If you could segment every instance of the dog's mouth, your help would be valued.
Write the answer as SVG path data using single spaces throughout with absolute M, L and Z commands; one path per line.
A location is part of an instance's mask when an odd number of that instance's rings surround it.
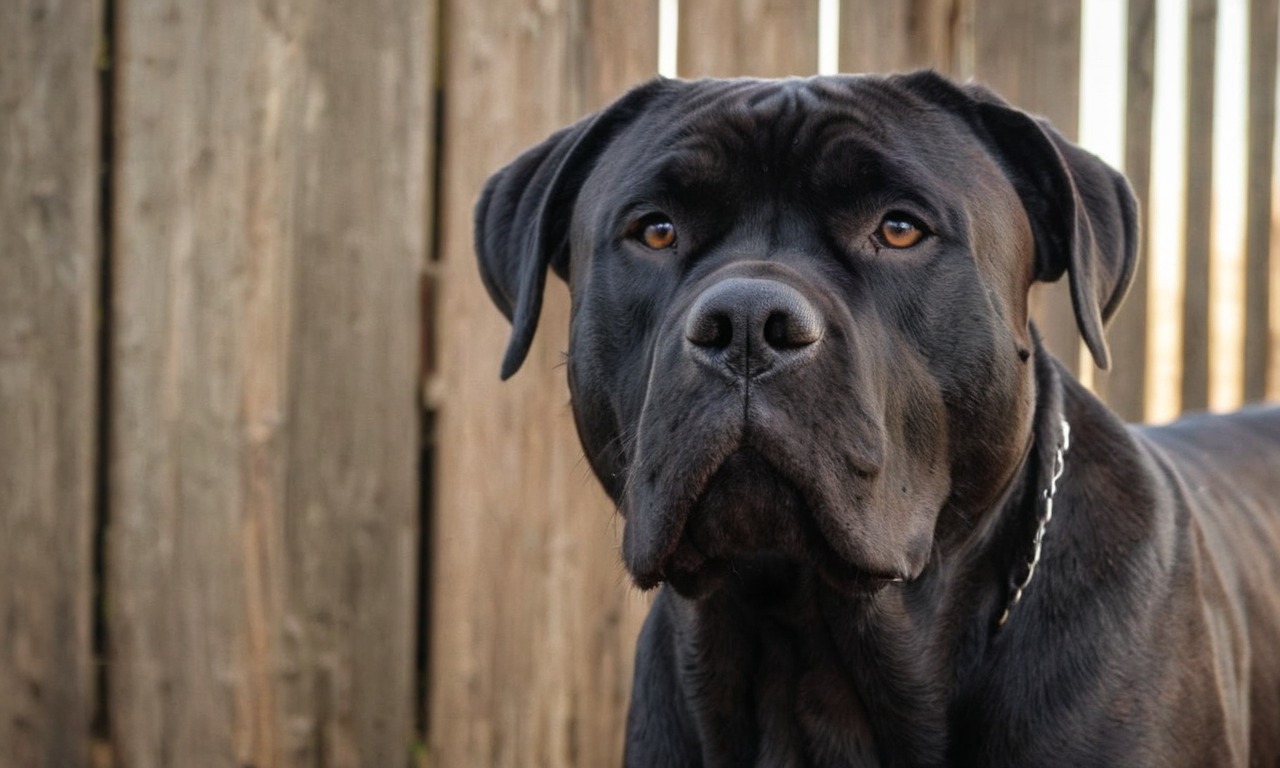
M 625 517 L 622 552 L 627 569 L 642 590 L 667 582 L 683 593 L 698 594 L 713 588 L 747 561 L 762 557 L 798 562 L 844 592 L 861 593 L 921 573 L 932 551 L 934 524 L 948 490 L 940 392 L 927 386 L 891 386 L 881 378 L 885 366 L 860 346 L 872 344 L 849 330 L 853 320 L 840 317 L 828 302 L 821 348 L 800 363 L 788 356 L 790 348 L 756 326 L 734 314 L 730 327 L 754 330 L 707 339 L 689 332 L 684 318 L 700 306 L 674 313 L 654 352 L 645 393 L 631 428 L 628 449 L 616 466 L 622 477 L 618 506 Z M 751 376 L 722 363 L 738 336 L 778 346 L 767 356 L 783 368 Z M 920 361 L 909 355 L 899 362 L 906 382 L 929 382 Z M 777 297 L 762 288 L 759 296 L 748 294 L 744 313 Z M 718 302 L 729 288 L 713 294 L 716 285 L 698 295 Z M 725 320 L 703 307 L 709 318 Z
M 855 596 L 872 593 L 903 579 L 901 574 L 868 570 L 841 558 L 824 536 L 815 516 L 816 502 L 811 500 L 801 487 L 753 447 L 741 447 L 729 454 L 694 496 L 680 530 L 673 532 L 674 548 L 645 572 L 632 571 L 637 583 L 645 589 L 666 582 L 681 595 L 694 598 L 706 595 L 735 580 L 760 579 L 760 573 L 787 574 L 811 567 L 819 578 L 842 593 Z

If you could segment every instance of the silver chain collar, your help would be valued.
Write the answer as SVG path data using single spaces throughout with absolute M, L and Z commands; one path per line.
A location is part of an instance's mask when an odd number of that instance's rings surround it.
M 1054 499 L 1057 489 L 1057 482 L 1064 472 L 1065 464 L 1065 455 L 1070 445 L 1070 428 L 1066 419 L 1062 417 L 1060 439 L 1054 455 L 1052 472 L 1048 487 L 1041 492 L 1042 508 L 1034 538 L 1031 558 L 1027 562 L 1027 572 L 1020 582 L 1015 583 L 1013 593 L 1003 613 L 997 623 L 997 628 L 1002 627 L 1006 622 L 1013 607 L 1019 603 L 1024 591 L 1032 580 L 1041 557 L 1043 539 L 1047 527 L 1053 516 Z

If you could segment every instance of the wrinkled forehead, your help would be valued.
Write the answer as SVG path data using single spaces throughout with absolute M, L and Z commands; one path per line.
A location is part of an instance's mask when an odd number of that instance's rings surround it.
M 836 76 L 781 80 L 712 80 L 677 83 L 662 108 L 637 121 L 620 137 L 605 164 L 636 181 L 666 190 L 686 190 L 693 194 L 712 189 L 740 189 L 765 176 L 774 190 L 893 186 L 961 188 L 966 167 L 990 159 L 964 120 L 886 79 L 869 76 Z

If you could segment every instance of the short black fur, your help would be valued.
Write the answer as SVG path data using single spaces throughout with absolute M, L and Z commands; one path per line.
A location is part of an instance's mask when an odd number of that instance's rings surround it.
M 919 73 L 901 76 L 683 82 L 658 79 L 529 151 L 489 180 L 476 211 L 476 238 L 484 284 L 514 326 L 502 376 L 518 369 L 532 341 L 548 266 L 569 281 L 572 299 L 568 369 L 574 416 L 588 461 L 624 518 L 622 558 L 637 586 L 659 590 L 639 642 L 624 762 L 631 766 L 1280 765 L 1280 408 L 1193 419 L 1165 428 L 1126 427 L 1047 353 L 1030 323 L 1027 294 L 1033 283 L 1068 277 L 1077 327 L 1100 367 L 1111 363 L 1103 332 L 1133 280 L 1139 233 L 1134 199 L 1122 175 L 985 89 Z M 1059 452 L 1065 461 L 1035 574 L 1016 605 L 1010 600 L 1025 572 Z M 627 233 L 653 214 L 674 222 L 676 243 L 654 250 Z M 895 249 L 875 234 L 889 217 L 908 217 L 927 233 L 918 243 Z

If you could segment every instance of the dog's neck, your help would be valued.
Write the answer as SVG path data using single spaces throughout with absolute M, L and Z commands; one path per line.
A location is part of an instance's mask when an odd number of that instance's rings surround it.
M 997 623 L 997 627 L 1003 627 L 1008 620 L 1012 610 L 1020 601 L 1024 593 L 1031 583 L 1041 559 L 1044 537 L 1052 520 L 1058 483 L 1065 470 L 1066 454 L 1070 446 L 1070 425 L 1064 416 L 1060 422 L 1057 442 L 1053 452 L 1051 472 L 1046 487 L 1042 488 L 1038 499 L 1039 511 L 1037 528 L 1031 544 L 1031 553 L 1027 560 L 1025 573 L 1014 584 L 1012 593 L 1003 613 Z
M 1045 546 L 1053 546 L 1046 539 L 1052 519 L 1058 489 L 1070 446 L 1070 423 L 1065 413 L 1063 383 L 1056 362 L 1037 344 L 1035 375 L 1037 392 L 1034 426 L 1027 450 L 1018 473 L 1018 483 L 997 507 L 997 513 L 987 516 L 993 526 L 1010 526 L 1013 530 L 1012 540 L 980 541 L 979 547 L 988 551 L 995 546 L 1007 557 L 1008 553 L 1018 554 L 1018 528 L 1028 525 L 1027 517 L 1035 517 L 1034 533 L 1022 542 L 1021 565 L 1015 564 L 1008 572 L 1009 596 L 996 624 L 997 628 L 1003 627 L 1033 580 Z M 1035 494 L 1027 499 L 1027 492 Z M 1034 509 L 1034 516 L 1028 515 Z
M 981 665 L 990 644 L 1026 611 L 1026 602 L 1019 599 L 1055 576 L 1039 568 L 1036 540 L 1044 552 L 1056 546 L 1052 526 L 1043 526 L 1046 495 L 1055 495 L 1055 476 L 1060 476 L 1059 461 L 1065 460 L 1066 389 L 1057 362 L 1038 346 L 1035 361 L 1036 403 L 1032 431 L 1025 454 L 998 503 L 986 513 L 968 540 L 936 551 L 931 565 L 915 583 L 888 588 L 855 606 L 831 592 L 820 600 L 833 637 L 850 640 L 840 651 L 869 714 L 878 741 L 887 749 L 906 750 L 904 764 L 936 763 L 947 746 L 948 707 L 960 682 Z M 1028 562 L 1037 560 L 1035 582 L 1028 577 Z M 931 741 L 925 734 L 937 734 L 937 741 Z

